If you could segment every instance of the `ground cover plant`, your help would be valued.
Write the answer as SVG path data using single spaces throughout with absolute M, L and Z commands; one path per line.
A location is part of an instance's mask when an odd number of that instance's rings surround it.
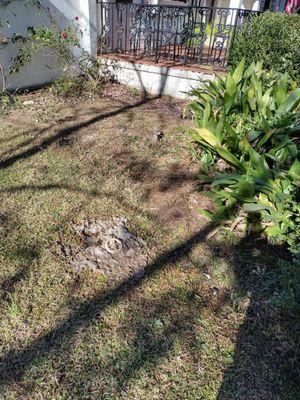
M 300 130 L 300 91 L 286 75 L 281 76 L 276 73 L 267 73 L 262 67 L 262 63 L 252 64 L 247 69 L 243 59 L 233 74 L 229 74 L 215 82 L 208 82 L 192 93 L 198 98 L 189 105 L 194 114 L 197 128 L 191 131 L 192 138 L 199 143 L 203 151 L 203 161 L 211 165 L 216 164 L 217 159 L 221 158 L 225 164 L 222 171 L 210 176 L 201 176 L 202 180 L 211 184 L 215 199 L 221 210 L 231 204 L 236 210 L 233 215 L 243 222 L 246 229 L 262 232 L 274 240 L 283 241 L 287 239 L 290 233 L 294 238 L 299 229 L 299 189 L 300 171 L 298 138 Z M 293 249 L 298 247 L 297 242 L 292 245 Z
M 215 227 L 200 215 L 198 209 L 215 207 L 197 188 L 198 164 L 192 162 L 189 155 L 190 140 L 181 133 L 191 125 L 191 121 L 180 118 L 182 105 L 169 99 L 145 98 L 116 85 L 109 85 L 102 98 L 84 99 L 67 98 L 63 101 L 48 89 L 21 95 L 15 109 L 2 116 L 0 130 L 1 155 L 0 170 L 0 264 L 1 315 L 0 328 L 0 396 L 5 399 L 183 399 L 277 399 L 296 398 L 299 391 L 297 353 L 298 328 L 296 314 L 277 305 L 283 301 L 276 294 L 281 268 L 278 262 L 278 249 L 260 240 L 244 241 L 232 236 L 215 235 L 208 239 Z M 101 274 L 89 271 L 75 272 L 60 254 L 58 248 L 60 243 L 77 243 L 71 226 L 89 218 L 108 220 L 116 216 L 127 216 L 129 229 L 143 238 L 150 249 L 150 260 L 144 275 L 137 280 L 109 284 Z
M 214 198 L 218 209 L 218 213 L 205 210 L 201 211 L 213 220 L 223 219 L 223 224 L 229 224 L 230 231 L 240 229 L 245 236 L 251 231 L 259 235 L 267 236 L 271 241 L 287 245 L 291 254 L 290 262 L 282 263 L 281 279 L 276 279 L 277 293 L 273 299 L 277 305 L 298 311 L 300 307 L 299 286 L 300 279 L 299 248 L 300 208 L 299 204 L 300 190 L 299 136 L 300 128 L 299 120 L 300 91 L 288 76 L 264 71 L 261 63 L 253 64 L 247 68 L 243 59 L 234 72 L 214 82 L 205 83 L 193 92 L 197 99 L 190 104 L 197 127 L 190 132 L 193 139 L 200 145 L 202 152 L 200 160 L 206 167 L 206 173 L 211 166 L 211 172 L 200 176 L 201 184 L 208 184 L 211 190 L 208 194 Z M 230 213 L 225 212 L 230 208 Z

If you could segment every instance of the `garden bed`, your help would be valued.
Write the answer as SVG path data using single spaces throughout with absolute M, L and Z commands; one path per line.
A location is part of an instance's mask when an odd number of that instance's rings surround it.
M 181 117 L 184 104 L 167 98 L 143 98 L 139 93 L 117 85 L 109 85 L 101 97 L 88 97 L 75 100 L 58 98 L 47 89 L 19 96 L 17 104 L 7 115 L 1 116 L 0 137 L 0 230 L 0 286 L 1 290 L 0 353 L 0 397 L 7 399 L 221 399 L 295 399 L 299 391 L 295 316 L 285 314 L 267 303 L 269 294 L 263 282 L 275 275 L 278 250 L 269 247 L 262 241 L 238 240 L 232 236 L 212 235 L 213 227 L 197 211 L 202 207 L 214 209 L 197 187 L 198 165 L 192 161 L 191 143 L 184 132 L 192 123 Z M 125 217 L 128 230 L 144 240 L 147 246 L 149 261 L 142 275 L 111 281 L 99 271 L 73 269 L 58 250 L 62 243 L 75 246 L 79 241 L 72 227 L 88 220 L 112 220 L 117 217 Z

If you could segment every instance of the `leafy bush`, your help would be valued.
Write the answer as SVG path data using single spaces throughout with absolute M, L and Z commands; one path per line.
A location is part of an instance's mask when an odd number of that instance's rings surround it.
M 279 72 L 288 73 L 293 79 L 297 79 L 300 83 L 300 19 L 299 15 L 292 14 L 266 12 L 252 18 L 249 24 L 243 25 L 236 33 L 234 42 L 229 55 L 229 65 L 235 68 L 244 56 L 247 67 L 254 61 L 262 61 L 265 68 L 269 69 L 273 69 Z
M 17 54 L 13 59 L 10 69 L 10 73 L 17 73 L 22 67 L 30 62 L 34 53 L 43 48 L 52 49 L 63 64 L 63 67 L 66 68 L 73 64 L 76 65 L 77 58 L 75 55 L 74 48 L 80 46 L 77 29 L 72 29 L 71 27 L 67 27 L 63 30 L 59 28 L 55 22 L 53 21 L 50 27 L 42 26 L 36 28 L 30 27 L 27 30 L 27 36 L 23 38 L 24 45 L 20 48 Z
M 209 41 L 214 41 L 215 37 L 218 33 L 218 27 L 210 23 L 206 24 L 205 23 L 201 23 L 199 27 L 198 25 L 194 30 L 192 37 L 189 28 L 186 33 L 186 34 L 189 38 L 185 41 L 185 45 L 193 47 L 198 46 L 205 42 L 206 40 Z M 231 29 L 226 27 L 223 28 L 222 34 L 227 36 L 228 37 L 228 39 L 231 34 Z
M 234 215 L 245 220 L 243 225 L 254 231 L 264 232 L 274 239 L 282 241 L 295 236 L 290 245 L 297 248 L 295 232 L 299 231 L 300 209 L 300 193 L 299 188 L 300 176 L 299 147 L 297 140 L 300 130 L 300 88 L 295 88 L 287 76 L 263 71 L 261 63 L 253 64 L 246 69 L 244 59 L 232 74 L 228 73 L 226 77 L 220 77 L 214 82 L 204 82 L 200 88 L 192 92 L 197 99 L 190 104 L 197 127 L 191 131 L 191 136 L 204 150 L 212 155 L 211 160 L 216 164 L 220 157 L 225 165 L 226 173 L 218 173 L 211 177 L 201 176 L 202 183 L 209 183 L 220 210 L 233 205 L 236 211 Z

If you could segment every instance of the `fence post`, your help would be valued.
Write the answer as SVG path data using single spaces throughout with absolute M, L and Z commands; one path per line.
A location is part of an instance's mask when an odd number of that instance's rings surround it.
M 157 63 L 159 59 L 159 53 L 158 55 L 159 49 L 160 32 L 160 28 L 161 8 L 162 7 L 158 6 L 158 15 L 157 28 L 155 44 L 155 62 Z

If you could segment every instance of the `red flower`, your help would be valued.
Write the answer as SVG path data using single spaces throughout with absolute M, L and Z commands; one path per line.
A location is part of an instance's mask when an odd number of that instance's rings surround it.
M 63 31 L 61 34 L 61 36 L 63 39 L 67 39 L 68 37 L 68 36 L 67 32 Z

